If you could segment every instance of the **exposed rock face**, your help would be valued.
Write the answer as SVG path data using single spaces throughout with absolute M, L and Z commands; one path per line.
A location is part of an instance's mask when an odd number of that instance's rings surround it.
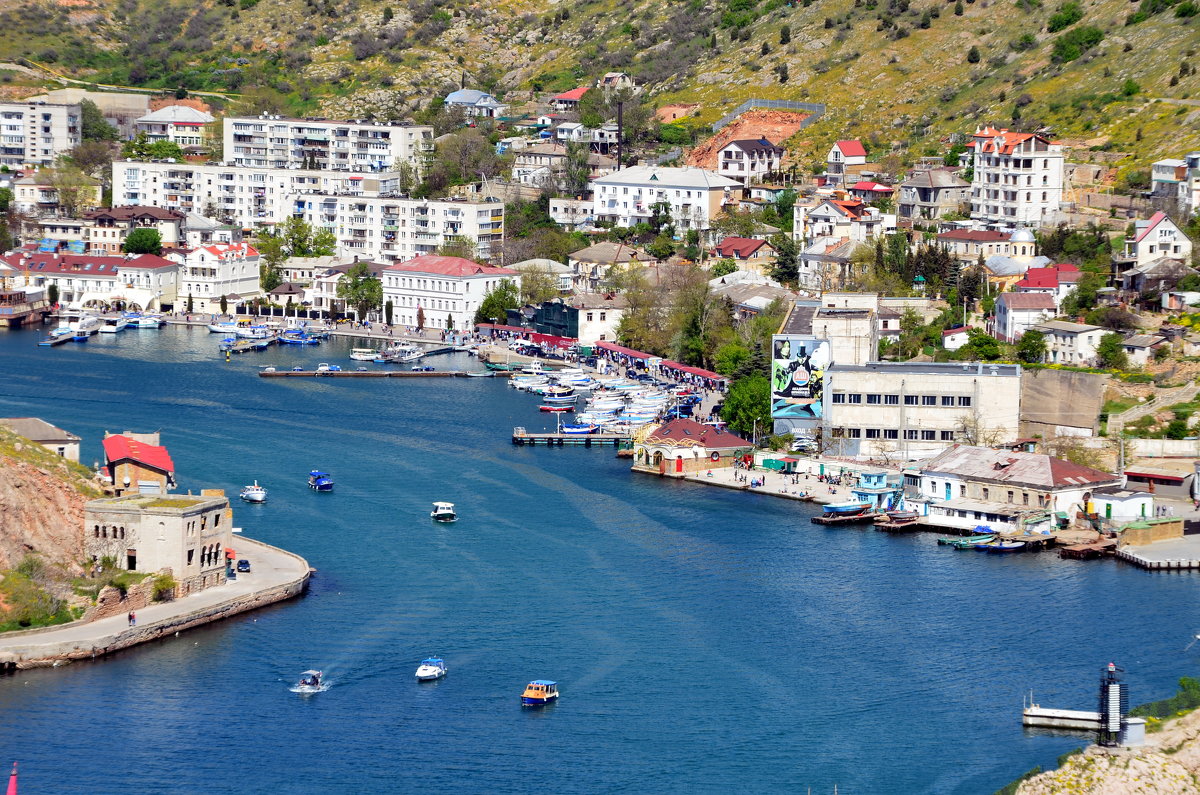
M 36 552 L 48 562 L 64 566 L 70 572 L 79 572 L 83 551 L 82 534 L 84 505 L 90 496 L 80 491 L 76 476 L 72 477 L 65 461 L 52 461 L 43 466 L 0 453 L 0 571 L 14 567 L 29 553 Z M 24 442 L 24 450 L 33 443 Z

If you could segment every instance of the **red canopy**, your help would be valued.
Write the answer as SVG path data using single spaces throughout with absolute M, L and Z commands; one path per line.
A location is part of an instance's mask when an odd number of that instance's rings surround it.
M 225 550 L 225 554 L 227 559 L 236 559 L 236 553 L 234 549 L 226 546 Z
M 664 360 L 661 365 L 662 367 L 675 369 L 687 373 L 708 379 L 727 381 L 729 377 L 701 368 L 699 368 L 668 360 Z
M 643 352 L 613 343 L 602 341 L 596 342 L 596 347 L 601 349 L 608 350 L 635 358 L 642 359 L 648 359 L 653 358 L 651 354 Z

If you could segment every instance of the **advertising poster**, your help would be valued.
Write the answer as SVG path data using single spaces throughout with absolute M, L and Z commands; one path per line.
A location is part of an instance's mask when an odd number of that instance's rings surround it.
M 772 364 L 772 418 L 780 420 L 789 420 L 788 424 L 794 431 L 815 433 L 821 422 L 824 376 L 831 359 L 829 342 L 823 339 L 777 334 L 773 339 Z

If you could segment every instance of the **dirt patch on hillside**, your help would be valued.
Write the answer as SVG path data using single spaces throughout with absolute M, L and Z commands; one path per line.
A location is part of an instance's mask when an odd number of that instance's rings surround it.
M 663 123 L 671 123 L 695 115 L 702 106 L 698 104 L 674 104 L 662 106 L 656 110 L 656 118 Z
M 742 114 L 734 121 L 724 127 L 712 138 L 690 151 L 685 162 L 689 165 L 714 170 L 718 167 L 718 152 L 730 142 L 736 140 L 757 140 L 764 137 L 779 146 L 799 130 L 803 121 L 810 114 L 776 110 L 749 110 Z M 787 162 L 786 154 L 783 162 Z

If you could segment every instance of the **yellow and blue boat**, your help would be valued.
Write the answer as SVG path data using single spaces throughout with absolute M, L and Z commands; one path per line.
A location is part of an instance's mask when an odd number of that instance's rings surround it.
M 541 706 L 550 703 L 558 698 L 557 682 L 548 680 L 534 680 L 527 685 L 522 697 L 522 706 Z

